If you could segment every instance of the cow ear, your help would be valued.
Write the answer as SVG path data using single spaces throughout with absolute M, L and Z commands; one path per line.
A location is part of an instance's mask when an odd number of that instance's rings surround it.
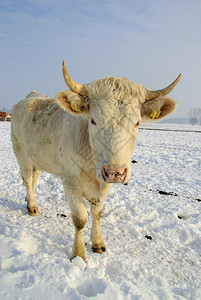
M 89 107 L 88 98 L 86 97 L 80 96 L 79 94 L 66 90 L 65 90 L 57 93 L 55 97 L 57 102 L 61 107 L 63 109 L 71 113 L 71 114 L 78 115 L 86 113 L 89 113 Z
M 153 100 L 145 101 L 142 106 L 141 113 L 142 119 L 146 121 L 147 120 L 151 121 L 160 120 L 164 118 L 168 115 L 175 111 L 177 104 L 178 103 L 174 100 L 168 97 L 159 97 Z

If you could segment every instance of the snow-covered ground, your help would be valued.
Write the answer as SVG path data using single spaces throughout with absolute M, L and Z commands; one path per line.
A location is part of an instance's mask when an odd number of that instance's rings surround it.
M 132 163 L 132 176 L 128 185 L 113 185 L 108 199 L 105 203 L 102 219 L 102 231 L 107 251 L 102 254 L 93 253 L 91 249 L 90 234 L 91 221 L 90 214 L 85 230 L 86 253 L 87 261 L 86 265 L 79 257 L 70 262 L 74 231 L 70 215 L 70 211 L 66 202 L 62 185 L 59 179 L 51 175 L 44 173 L 40 177 L 36 191 L 37 198 L 40 214 L 36 217 L 32 217 L 27 214 L 25 199 L 25 188 L 22 184 L 17 163 L 13 153 L 10 138 L 10 123 L 0 122 L 0 161 L 1 165 L 0 182 L 1 187 L 0 198 L 0 299 L 65 299 L 69 300 L 88 299 L 106 299 L 111 300 L 130 299 L 134 300 L 175 299 L 201 299 L 201 145 L 201 133 L 185 132 L 140 130 L 133 158 L 138 163 Z M 173 125 L 162 124 L 157 127 L 174 129 Z M 182 129 L 187 130 L 194 128 L 186 125 L 178 126 Z

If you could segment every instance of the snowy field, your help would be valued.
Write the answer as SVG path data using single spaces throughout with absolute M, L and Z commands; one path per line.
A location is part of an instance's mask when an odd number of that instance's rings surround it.
M 36 300 L 45 299 L 58 300 L 99 299 L 114 300 L 127 299 L 138 300 L 201 299 L 201 144 L 201 133 L 172 131 L 140 130 L 133 158 L 138 163 L 132 163 L 132 175 L 128 185 L 113 185 L 108 199 L 105 203 L 102 219 L 102 231 L 107 251 L 102 254 L 93 253 L 91 249 L 90 235 L 91 219 L 90 214 L 84 231 L 87 261 L 86 265 L 79 257 L 70 262 L 74 231 L 71 220 L 70 211 L 66 202 L 62 185 L 59 179 L 43 172 L 40 178 L 35 192 L 40 214 L 34 218 L 27 214 L 25 198 L 25 188 L 22 184 L 17 163 L 13 153 L 10 138 L 10 123 L 0 122 L 0 161 L 1 165 L 0 182 L 1 187 L 0 198 L 0 299 L 32 299 Z M 153 127 L 166 129 L 195 130 L 196 128 L 185 125 L 170 125 L 160 124 Z M 197 131 L 201 131 L 201 126 L 197 126 Z

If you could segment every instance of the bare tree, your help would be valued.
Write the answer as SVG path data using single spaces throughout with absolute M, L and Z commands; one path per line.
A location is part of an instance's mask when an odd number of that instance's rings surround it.
M 194 125 L 200 123 L 201 125 L 201 108 L 192 108 L 187 112 L 187 116 L 189 120 L 190 125 Z

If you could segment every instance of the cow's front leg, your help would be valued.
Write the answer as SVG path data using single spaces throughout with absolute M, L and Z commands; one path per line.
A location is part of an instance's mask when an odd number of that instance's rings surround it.
M 92 218 L 91 239 L 92 243 L 92 250 L 95 252 L 101 253 L 106 251 L 106 247 L 105 246 L 102 238 L 101 225 L 101 218 L 103 206 L 103 203 L 99 202 L 101 201 L 99 200 L 96 201 L 92 201 L 90 206 L 91 210 Z
M 85 249 L 85 245 L 83 235 L 84 226 L 85 226 L 88 216 L 87 209 L 84 202 L 81 194 L 79 190 L 80 189 L 76 187 L 80 185 L 75 186 L 76 182 L 74 179 L 73 183 L 71 180 L 71 186 L 64 185 L 66 196 L 68 200 L 71 211 L 71 214 L 75 230 L 74 240 L 71 259 L 72 259 L 77 256 L 80 256 L 86 263 Z
M 79 206 L 79 210 L 72 210 L 72 216 L 73 222 L 75 229 L 75 233 L 73 246 L 72 255 L 71 259 L 72 259 L 77 256 L 80 256 L 86 263 L 85 249 L 85 245 L 84 241 L 83 234 L 84 227 L 86 223 L 88 214 L 85 206 L 85 212 L 83 207 L 81 212 L 80 208 Z

